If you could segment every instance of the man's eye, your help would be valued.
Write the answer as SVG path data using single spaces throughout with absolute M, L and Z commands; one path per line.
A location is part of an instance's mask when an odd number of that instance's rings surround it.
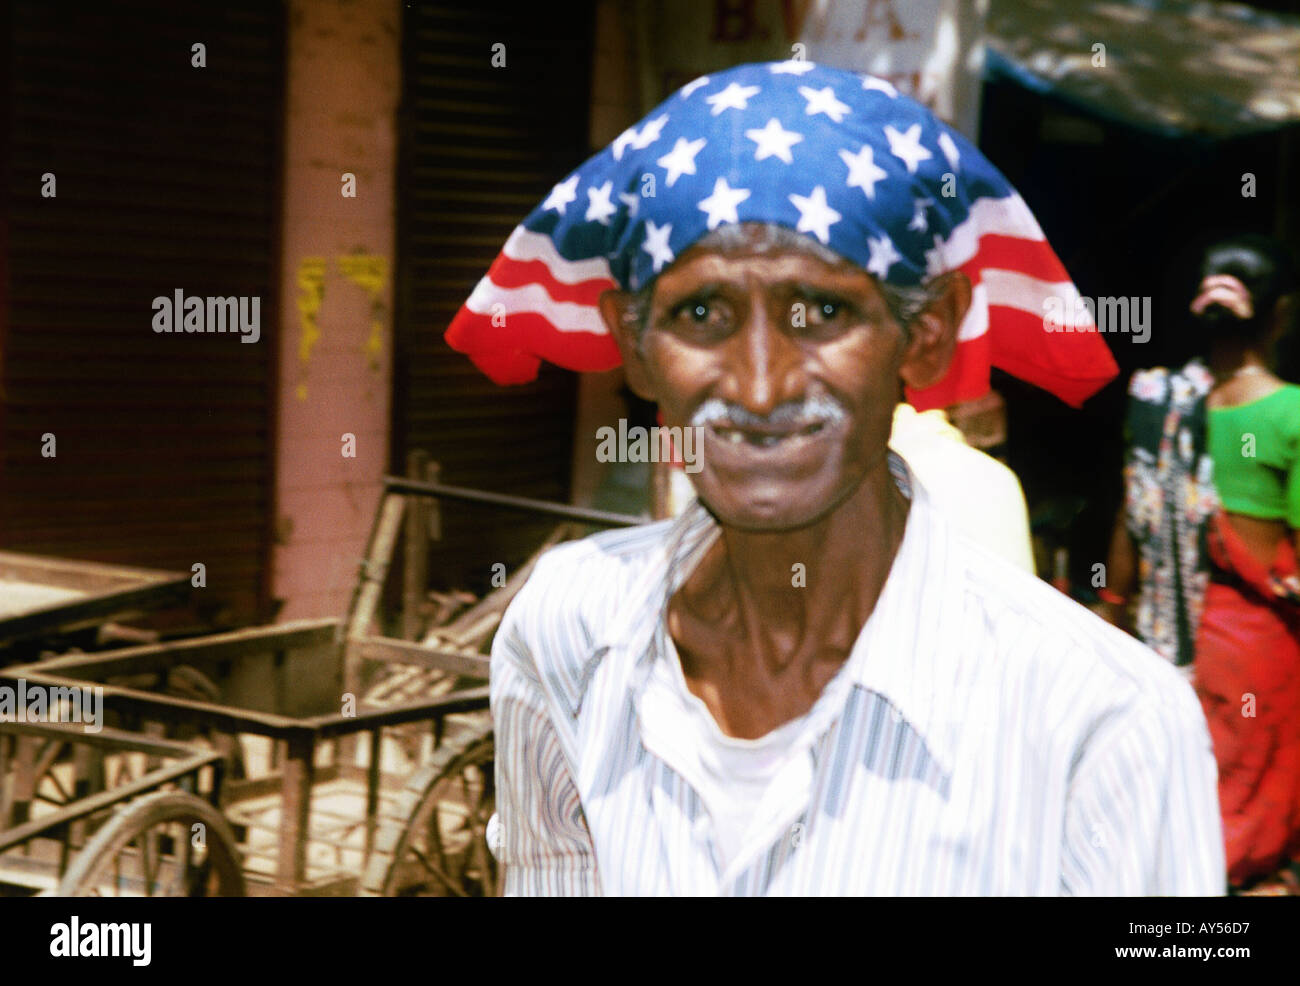
M 847 319 L 852 313 L 850 305 L 838 299 L 828 298 L 813 298 L 800 303 L 807 313 L 807 325 L 823 325 Z
M 726 305 L 711 299 L 692 299 L 684 302 L 672 309 L 670 317 L 673 322 L 684 323 L 693 327 L 709 327 L 718 325 L 727 319 Z

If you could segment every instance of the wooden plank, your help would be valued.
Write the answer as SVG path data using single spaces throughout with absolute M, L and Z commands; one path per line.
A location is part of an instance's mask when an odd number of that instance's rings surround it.
M 355 603 L 350 614 L 347 630 L 348 639 L 366 636 L 374 617 L 392 557 L 405 508 L 405 497 L 395 493 L 386 493 L 381 504 L 379 516 L 363 567 Z
M 382 742 L 382 728 L 376 728 L 370 733 L 369 760 L 367 765 L 365 833 L 364 838 L 364 858 L 368 858 L 373 847 L 378 815 L 381 774 Z
M 413 497 L 407 505 L 405 515 L 403 584 L 403 636 L 410 641 L 417 638 L 422 626 L 422 611 L 427 589 L 429 532 L 429 503 L 422 498 Z M 407 455 L 407 470 L 410 477 L 417 480 L 426 479 L 426 471 L 429 465 L 427 452 L 421 449 L 413 449 Z
M 436 498 L 429 499 L 417 497 L 413 499 L 417 502 L 426 503 L 428 508 L 428 530 L 427 535 L 430 540 L 439 541 L 442 537 L 442 515 L 440 501 Z M 439 484 L 441 479 L 441 464 L 435 461 L 428 464 L 426 471 L 425 481 L 431 484 Z
M 39 779 L 49 771 L 60 754 L 64 751 L 66 743 L 58 739 L 52 738 L 46 741 L 44 748 L 37 758 L 34 769 L 34 775 L 36 787 L 33 788 L 33 796 L 39 786 Z
M 86 732 L 83 725 L 51 723 L 25 723 L 0 721 L 0 738 L 7 734 L 43 737 L 57 736 L 72 744 L 116 752 L 138 752 L 163 756 L 180 757 L 191 755 L 196 748 L 180 741 L 145 736 L 138 733 L 105 727 L 96 732 Z
M 104 756 L 102 750 L 87 745 L 77 744 L 74 748 L 74 777 L 73 798 L 78 800 L 103 790 L 106 781 L 104 769 Z M 79 848 L 86 842 L 86 824 L 84 820 L 78 820 L 71 823 L 64 846 Z
M 221 758 L 219 753 L 195 753 L 183 761 L 148 774 L 107 791 L 78 800 L 71 805 L 42 816 L 35 820 L 0 832 L 0 853 L 73 821 L 84 818 L 144 793 L 148 793 L 182 777 L 193 774 Z
M 286 740 L 282 784 L 280 826 L 275 887 L 276 893 L 283 896 L 294 896 L 304 881 L 306 873 L 306 859 L 311 807 L 311 791 L 315 766 L 315 740 L 312 735 L 300 733 Z
M 303 730 L 303 720 L 267 713 L 239 709 L 231 707 L 109 685 L 95 685 L 101 690 L 105 707 L 168 722 L 211 726 L 228 733 L 245 732 L 275 738 L 284 738 Z M 23 677 L 29 682 L 58 687 L 83 687 L 84 681 L 39 673 L 33 665 L 24 667 Z M 0 682 L 10 676 L 11 669 L 5 669 L 0 675 Z
M 40 742 L 38 737 L 30 735 L 19 736 L 16 754 L 13 759 L 13 788 L 11 810 L 12 823 L 20 827 L 29 820 L 31 804 L 36 786 L 36 764 Z
M 0 832 L 10 826 L 10 815 L 13 798 L 13 772 L 10 766 L 16 753 L 17 737 L 0 733 Z
M 413 722 L 424 722 L 456 713 L 487 711 L 489 701 L 489 685 L 461 690 L 431 699 L 418 700 L 378 709 L 359 706 L 356 716 L 332 715 L 315 717 L 306 721 L 318 738 L 327 738 L 355 733 L 380 726 L 393 726 Z
M 251 779 L 227 779 L 222 788 L 223 794 L 222 805 L 236 811 L 245 803 L 279 792 L 282 786 L 282 779 L 279 773 Z M 350 776 L 337 764 L 330 764 L 316 769 L 315 780 L 319 783 L 326 783 L 340 776 Z
M 367 635 L 379 604 L 406 506 L 405 497 L 399 494 L 385 492 L 369 540 L 367 552 L 349 608 L 343 652 L 343 694 L 359 698 L 361 691 L 361 663 L 347 642 Z M 351 759 L 356 751 L 352 738 L 344 738 L 336 747 L 334 754 L 342 760 Z
M 490 656 L 450 648 L 431 646 L 381 637 L 367 637 L 351 643 L 350 650 L 362 659 L 420 666 L 486 680 L 489 676 Z
M 412 493 L 435 496 L 464 502 L 488 504 L 515 510 L 608 527 L 636 527 L 648 523 L 643 517 L 575 506 L 566 504 L 438 483 L 421 483 L 394 476 L 384 476 L 386 490 L 401 493 Z
M 12 677 L 28 672 L 85 671 L 98 677 L 108 677 L 168 669 L 177 665 L 234 659 L 246 655 L 280 649 L 316 646 L 336 638 L 341 625 L 336 618 L 295 621 L 268 626 L 262 626 L 196 638 L 120 649 L 98 654 L 76 654 L 50 658 L 26 665 L 11 666 L 4 669 L 4 675 Z
M 82 625 L 92 625 L 112 616 L 120 616 L 127 612 L 143 608 L 160 608 L 187 600 L 191 588 L 189 577 L 184 576 L 171 581 L 124 589 L 75 601 L 54 604 L 0 620 L 0 642 L 9 642 L 58 627 L 67 628 Z
M 97 593 L 135 587 L 146 584 L 172 581 L 183 576 L 176 572 L 124 566 L 15 552 L 0 551 L 0 581 L 10 580 L 48 585 L 88 593 Z

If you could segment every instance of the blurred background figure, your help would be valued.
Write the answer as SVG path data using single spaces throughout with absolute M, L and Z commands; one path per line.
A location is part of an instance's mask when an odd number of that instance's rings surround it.
M 939 507 L 947 513 L 956 528 L 972 540 L 1034 575 L 1035 568 L 1025 496 L 1015 473 L 997 459 L 967 444 L 965 437 L 941 408 L 919 412 L 908 403 L 900 403 L 895 410 L 889 446 L 904 457 Z
M 1112 536 L 1107 587 L 1101 593 L 1108 618 L 1123 626 L 1134 589 L 1136 635 L 1192 676 L 1208 720 L 1217 758 L 1230 883 L 1237 888 L 1300 892 L 1294 861 L 1300 858 L 1300 581 L 1297 576 L 1300 518 L 1300 388 L 1277 377 L 1269 367 L 1295 313 L 1296 267 L 1285 246 L 1264 236 L 1242 235 L 1217 242 L 1205 251 L 1196 295 L 1189 308 L 1197 356 L 1179 369 L 1154 368 L 1134 374 L 1127 423 L 1126 497 Z

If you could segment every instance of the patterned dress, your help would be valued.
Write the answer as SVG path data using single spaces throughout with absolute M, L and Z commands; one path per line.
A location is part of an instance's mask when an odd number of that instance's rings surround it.
M 1209 577 L 1206 529 L 1219 504 L 1213 483 L 1212 461 L 1206 449 L 1206 398 L 1214 379 L 1198 358 L 1175 371 L 1160 367 L 1135 373 L 1130 384 L 1126 428 L 1128 448 L 1125 466 L 1127 528 L 1137 544 L 1139 591 L 1136 615 L 1137 633 L 1146 644 L 1176 665 L 1190 665 Z

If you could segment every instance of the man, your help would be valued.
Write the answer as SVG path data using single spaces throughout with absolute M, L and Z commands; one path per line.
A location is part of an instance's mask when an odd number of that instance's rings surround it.
M 993 361 L 1077 404 L 1115 370 L 1096 333 L 1043 334 L 1042 297 L 1074 290 L 1022 201 L 972 145 L 880 80 L 797 62 L 742 67 L 689 84 L 557 187 L 519 229 L 448 331 L 448 339 L 502 383 L 527 378 L 540 357 L 591 370 L 621 358 L 631 388 L 658 403 L 666 426 L 700 428 L 700 470 L 690 475 L 699 498 L 676 520 L 596 536 L 549 551 L 507 612 L 492 648 L 492 706 L 497 736 L 497 818 L 492 834 L 511 894 L 1211 894 L 1223 891 L 1223 861 L 1210 742 L 1194 694 L 1164 661 L 1052 589 L 958 534 L 887 441 L 900 392 L 929 407 L 978 396 Z M 652 175 L 657 194 L 637 196 Z

